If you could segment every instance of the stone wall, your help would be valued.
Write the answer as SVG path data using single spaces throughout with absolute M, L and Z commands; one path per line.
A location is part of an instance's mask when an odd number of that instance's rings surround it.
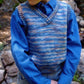
M 17 0 L 3 0 L 3 2 L 0 7 L 0 10 L 7 11 L 13 11 L 13 7 L 16 6 L 14 5 L 20 2 Z
M 10 50 L 6 50 L 8 51 L 2 51 L 1 55 L 0 56 L 0 84 L 16 84 L 17 78 L 17 74 L 18 70 L 15 63 Z
M 3 0 L 3 2 L 4 3 L 0 4 L 0 10 L 7 11 L 8 12 L 9 11 L 13 11 L 15 6 L 19 5 L 18 4 L 23 2 L 27 0 Z

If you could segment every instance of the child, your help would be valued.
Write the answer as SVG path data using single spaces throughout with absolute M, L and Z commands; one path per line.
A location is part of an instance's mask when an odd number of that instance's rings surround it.
M 71 82 L 76 70 L 80 59 L 81 45 L 79 35 L 78 26 L 74 12 L 69 5 L 66 4 L 57 0 L 29 0 L 24 3 L 20 4 L 13 13 L 12 15 L 11 24 L 11 48 L 13 56 L 15 60 L 16 64 L 20 71 L 18 78 L 19 78 L 18 84 L 71 84 Z

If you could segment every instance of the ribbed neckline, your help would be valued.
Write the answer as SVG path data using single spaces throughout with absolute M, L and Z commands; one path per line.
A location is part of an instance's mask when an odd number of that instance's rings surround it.
M 45 14 L 39 9 L 38 9 L 34 6 L 30 6 L 28 2 L 27 0 L 27 3 L 30 9 L 31 7 L 32 11 L 33 11 L 43 19 L 48 23 L 50 23 L 56 14 L 57 11 L 59 6 L 59 1 L 57 0 L 56 3 L 56 5 L 54 9 L 50 15 L 48 16 Z

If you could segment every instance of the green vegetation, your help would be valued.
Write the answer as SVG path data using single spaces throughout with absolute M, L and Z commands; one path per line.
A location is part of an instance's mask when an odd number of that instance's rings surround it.
M 15 10 L 15 9 L 19 4 L 20 3 L 16 3 L 13 7 L 13 10 Z
M 76 73 L 78 72 L 76 72 L 73 78 L 73 81 L 79 82 L 81 84 L 81 80 L 79 79 L 79 75 Z
M 1 30 L 1 26 L 0 24 L 0 28 Z
M 27 1 L 25 0 L 18 0 L 20 3 Z
M 20 3 L 16 3 L 13 8 L 14 11 L 15 9 L 19 4 Z M 22 3 L 28 0 L 17 0 L 21 3 Z
M 3 2 L 3 0 L 0 0 L 0 4 L 4 3 Z
M 4 44 L 2 43 L 0 43 L 0 51 L 3 50 L 4 46 Z

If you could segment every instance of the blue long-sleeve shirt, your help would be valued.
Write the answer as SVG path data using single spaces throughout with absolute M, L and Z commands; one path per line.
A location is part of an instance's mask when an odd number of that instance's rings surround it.
M 17 65 L 21 72 L 22 71 L 23 71 L 23 75 L 27 78 L 26 79 L 32 83 L 32 80 L 36 82 L 38 84 L 50 84 L 51 80 L 46 78 L 42 76 L 40 72 L 34 64 L 33 62 L 25 51 L 28 51 L 29 50 L 28 41 L 26 38 L 24 28 L 25 30 L 27 26 L 25 22 L 26 21 L 23 21 L 20 17 L 18 13 L 18 12 L 17 8 L 13 13 L 12 15 L 11 24 L 11 47 L 12 53 L 15 59 L 15 61 Z M 78 25 L 76 19 L 76 17 L 73 10 L 72 11 L 71 9 L 70 14 L 67 24 L 68 22 L 67 39 L 67 57 L 65 63 L 63 67 L 63 70 L 58 81 L 59 84 L 70 84 L 72 79 L 75 72 L 80 59 L 81 45 L 79 35 L 78 29 Z M 38 8 L 43 12 L 48 15 L 52 12 L 56 3 L 55 1 L 57 0 L 51 0 L 46 4 L 45 5 L 40 2 L 40 3 L 36 5 L 37 7 Z M 42 5 L 42 6 L 40 5 L 41 3 Z M 24 65 L 24 69 L 23 67 Z

